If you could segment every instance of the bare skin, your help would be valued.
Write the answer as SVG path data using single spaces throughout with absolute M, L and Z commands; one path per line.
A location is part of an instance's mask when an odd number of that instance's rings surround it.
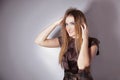
M 98 49 L 97 45 L 92 45 L 89 49 L 88 46 L 88 29 L 86 25 L 84 23 L 84 26 L 81 26 L 82 30 L 82 34 L 83 44 L 82 42 L 80 53 L 78 57 L 77 63 L 78 67 L 80 70 L 84 69 L 89 66 L 90 66 L 91 61 L 96 54 L 97 53 L 97 49 Z M 59 38 L 47 39 L 47 38 L 51 32 L 55 29 L 57 25 L 59 25 L 62 20 L 63 19 L 61 19 L 57 21 L 51 25 L 43 31 L 36 37 L 35 42 L 37 44 L 41 46 L 46 47 L 52 48 L 59 47 L 60 45 L 58 39 Z M 66 19 L 66 29 L 70 37 L 75 38 L 75 33 L 74 26 L 75 28 L 74 23 L 74 18 L 72 16 L 68 16 Z
M 78 64 L 78 68 L 82 70 L 82 69 L 86 69 L 85 68 L 90 66 L 91 60 L 95 55 L 97 51 L 97 45 L 94 45 L 90 47 L 92 48 L 88 48 L 88 29 L 86 25 L 84 23 L 84 26 L 81 26 L 82 30 L 82 36 L 83 42 L 81 46 L 81 49 L 78 57 L 77 64 Z
M 47 39 L 47 38 L 51 32 L 55 29 L 57 25 L 59 25 L 62 19 L 61 17 L 61 19 L 57 21 L 50 25 L 50 26 L 40 33 L 39 34 L 36 38 L 34 42 L 39 45 L 45 47 L 53 48 L 58 47 L 60 46 L 58 40 L 58 38 Z
M 65 23 L 66 21 L 66 30 L 70 37 L 75 38 L 75 24 L 74 17 L 73 16 L 69 16 L 67 17 Z

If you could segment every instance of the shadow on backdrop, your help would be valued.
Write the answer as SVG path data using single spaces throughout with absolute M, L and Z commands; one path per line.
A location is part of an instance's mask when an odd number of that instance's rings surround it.
M 115 5 L 112 1 L 94 1 L 91 6 L 88 12 L 85 13 L 87 18 L 88 24 L 90 27 L 90 31 L 91 35 L 93 35 L 99 39 L 101 43 L 100 44 L 100 56 L 99 56 L 95 59 L 93 64 L 92 67 L 93 75 L 95 78 L 95 80 L 118 80 L 120 71 L 119 68 L 120 67 L 119 62 L 119 50 L 120 48 L 118 44 L 119 44 L 118 39 L 118 35 L 117 37 L 116 32 L 115 30 L 117 29 L 116 22 L 118 22 L 117 15 L 118 15 L 117 12 Z

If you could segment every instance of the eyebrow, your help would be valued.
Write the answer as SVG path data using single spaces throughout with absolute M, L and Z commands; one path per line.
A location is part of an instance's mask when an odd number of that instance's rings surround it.
M 70 21 L 72 22 L 68 22 L 71 23 L 76 23 L 74 21 Z M 66 23 L 66 22 L 65 21 L 65 23 Z

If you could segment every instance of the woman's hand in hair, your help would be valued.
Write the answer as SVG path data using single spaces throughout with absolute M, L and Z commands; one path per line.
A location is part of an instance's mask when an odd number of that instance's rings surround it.
M 57 25 L 56 26 L 60 25 L 62 20 L 63 20 L 63 17 L 61 18 L 53 24 Z
M 85 23 L 81 26 L 82 32 L 82 37 L 83 41 L 86 40 L 88 40 L 88 28 L 86 24 Z

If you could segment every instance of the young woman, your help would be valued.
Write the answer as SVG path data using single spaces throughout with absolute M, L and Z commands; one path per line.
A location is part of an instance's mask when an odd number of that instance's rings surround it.
M 61 47 L 61 49 L 59 57 L 59 62 L 64 70 L 64 76 L 63 80 L 93 80 L 93 78 L 90 71 L 91 60 L 95 57 L 94 56 L 99 54 L 99 40 L 95 38 L 89 36 L 87 23 L 84 14 L 79 10 L 75 8 L 69 8 L 66 12 L 63 18 L 57 21 L 51 25 L 43 31 L 36 37 L 35 42 L 37 44 L 41 46 L 53 48 L 51 47 Z M 61 36 L 51 39 L 46 38 L 50 35 L 49 34 L 59 25 L 61 25 Z

